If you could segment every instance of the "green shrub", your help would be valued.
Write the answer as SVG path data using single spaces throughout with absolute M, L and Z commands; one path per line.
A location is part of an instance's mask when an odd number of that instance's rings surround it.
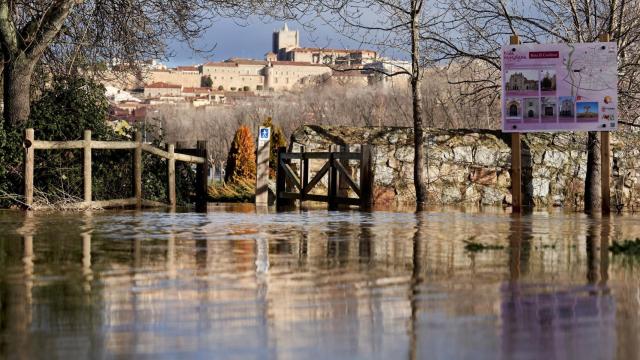
M 91 80 L 79 77 L 60 77 L 53 80 L 53 86 L 32 103 L 30 120 L 24 126 L 0 133 L 2 161 L 4 166 L 0 166 L 0 190 L 12 194 L 23 194 L 23 137 L 26 128 L 35 128 L 35 139 L 63 141 L 81 140 L 85 129 L 92 129 L 92 139 L 104 141 L 131 139 L 132 133 L 117 134 L 107 121 L 109 104 L 104 95 L 104 87 Z M 35 152 L 34 185 L 38 193 L 45 194 L 52 201 L 64 199 L 83 198 L 82 148 L 77 150 L 45 150 Z M 132 152 L 125 150 L 93 150 L 92 155 L 92 190 L 94 200 L 125 198 L 132 197 Z M 164 201 L 166 197 L 166 160 L 144 154 L 143 195 L 147 199 Z M 188 202 L 188 195 L 192 190 L 193 170 L 177 167 L 177 197 L 180 203 Z M 5 207 L 11 205 L 11 199 L 0 195 L 0 206 Z M 159 140 L 154 144 L 159 145 Z

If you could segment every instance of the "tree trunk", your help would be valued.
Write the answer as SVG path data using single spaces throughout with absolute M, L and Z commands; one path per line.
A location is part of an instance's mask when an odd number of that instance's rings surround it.
M 26 123 L 29 117 L 30 111 L 30 87 L 34 66 L 34 62 L 27 60 L 22 53 L 21 55 L 15 57 L 5 64 L 4 73 L 3 91 L 4 109 L 3 118 L 8 129 L 11 126 L 19 126 Z
M 412 74 L 411 79 L 414 134 L 414 184 L 415 188 L 417 209 L 421 210 L 425 207 L 427 200 L 427 191 L 425 171 L 426 154 L 425 153 L 425 138 L 423 115 L 423 104 L 421 86 L 420 49 L 419 42 L 420 36 L 418 27 L 419 11 L 418 0 L 412 0 L 411 29 L 411 42 Z
M 601 205 L 601 195 L 600 191 L 601 183 L 600 167 L 601 163 L 600 146 L 600 141 L 597 132 L 589 132 L 587 142 L 587 154 L 588 152 L 586 174 L 584 196 L 584 211 L 588 214 L 592 214 L 600 209 Z

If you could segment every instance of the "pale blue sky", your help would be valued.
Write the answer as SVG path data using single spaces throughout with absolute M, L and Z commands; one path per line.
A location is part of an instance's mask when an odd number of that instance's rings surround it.
M 235 57 L 263 59 L 265 54 L 271 50 L 272 33 L 274 29 L 281 28 L 285 22 L 278 21 L 266 22 L 259 19 L 252 19 L 241 25 L 231 20 L 224 19 L 217 22 L 196 43 L 198 49 L 209 49 L 215 45 L 215 49 L 211 53 L 200 54 L 193 51 L 186 45 L 173 41 L 169 43 L 169 48 L 175 55 L 167 61 L 169 66 L 196 64 L 212 60 L 222 60 Z M 299 29 L 301 46 L 314 47 L 360 48 L 360 45 L 339 35 L 327 26 L 318 26 L 315 30 L 309 29 L 305 30 L 301 25 L 295 22 L 288 22 L 289 29 Z

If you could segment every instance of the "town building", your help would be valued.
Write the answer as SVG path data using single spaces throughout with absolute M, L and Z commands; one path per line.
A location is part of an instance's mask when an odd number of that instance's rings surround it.
M 179 84 L 186 87 L 199 87 L 201 84 L 201 75 L 198 67 L 186 66 L 184 67 L 178 67 L 174 69 L 156 70 L 151 70 L 144 73 L 144 83 L 148 84 L 164 82 L 164 83 Z
M 268 90 L 289 90 L 297 86 L 312 84 L 315 77 L 323 75 L 327 75 L 331 76 L 332 70 L 327 66 L 302 62 L 284 61 L 268 62 L 268 64 L 264 69 L 265 88 Z
M 289 30 L 287 24 L 285 23 L 282 29 L 273 32 L 272 43 L 272 53 L 276 54 L 279 58 L 282 53 L 284 55 L 286 52 L 292 49 L 299 48 L 300 46 L 299 32 L 296 30 Z
M 363 72 L 371 77 L 370 83 L 374 83 L 381 84 L 386 87 L 405 87 L 409 85 L 411 76 L 412 66 L 410 62 L 404 61 L 385 59 L 378 59 L 380 60 L 373 61 L 364 65 L 364 70 Z
M 314 64 L 321 64 L 334 66 L 351 67 L 360 67 L 375 60 L 377 55 L 375 51 L 369 50 L 354 50 L 342 49 L 320 48 L 300 47 L 299 36 L 299 32 L 292 30 L 290 31 L 286 23 L 282 29 L 273 32 L 272 52 L 265 54 L 266 61 L 281 61 L 304 62 Z
M 145 86 L 144 91 L 144 97 L 147 98 L 155 97 L 178 96 L 182 96 L 182 86 L 180 85 L 163 82 L 156 82 Z
M 210 76 L 213 84 L 213 89 L 222 90 L 230 90 L 235 91 L 239 89 L 256 90 L 263 90 L 265 85 L 264 70 L 268 63 L 267 61 L 244 59 L 231 59 L 221 62 L 210 62 L 202 65 L 202 76 Z

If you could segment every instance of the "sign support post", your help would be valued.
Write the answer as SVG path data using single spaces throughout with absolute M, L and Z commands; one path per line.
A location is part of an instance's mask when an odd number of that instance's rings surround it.
M 269 168 L 270 149 L 271 127 L 259 127 L 257 155 L 257 166 L 255 198 L 255 204 L 258 206 L 268 206 L 268 190 Z
M 521 161 L 521 135 L 518 131 L 511 133 L 511 174 L 512 196 L 512 213 L 520 213 L 522 205 L 522 197 L 521 188 L 522 190 L 521 179 L 522 168 Z M 510 44 L 515 45 L 520 44 L 519 37 L 515 35 L 510 36 Z
M 601 152 L 601 204 L 602 208 L 601 210 L 603 215 L 610 215 L 610 180 L 611 164 L 610 153 L 611 155 L 610 146 L 610 135 L 609 131 L 600 131 L 601 140 L 600 138 L 601 146 L 600 148 Z M 609 42 L 610 38 L 609 34 L 604 34 L 599 37 L 600 42 Z

